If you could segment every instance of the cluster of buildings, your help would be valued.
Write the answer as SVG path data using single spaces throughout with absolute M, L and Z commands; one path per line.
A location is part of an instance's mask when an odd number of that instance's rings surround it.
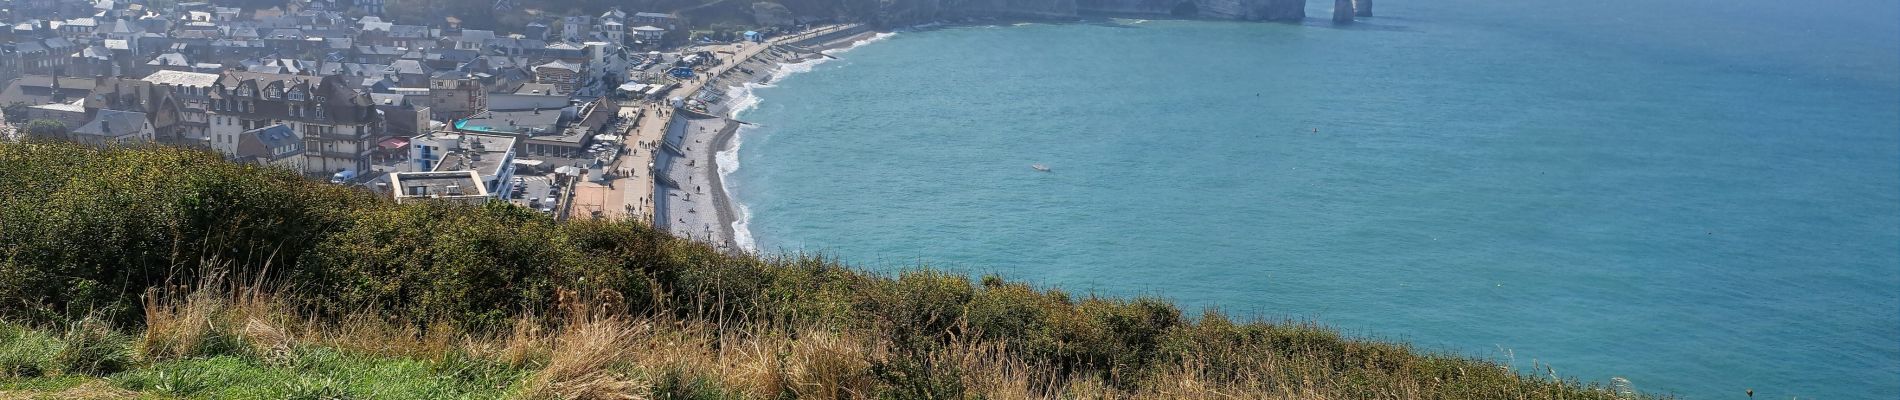
M 221 8 L 210 3 L 128 0 L 0 0 L 0 82 L 7 82 L 0 94 L 9 122 L 17 127 L 27 121 L 55 121 L 66 128 L 62 138 L 90 144 L 149 142 L 214 149 L 233 160 L 285 167 L 312 176 L 355 182 L 375 176 L 399 199 L 417 197 L 477 198 L 507 196 L 514 188 L 513 173 L 518 165 L 581 165 L 599 158 L 621 106 L 613 95 L 664 60 L 657 47 L 669 32 L 683 32 L 682 21 L 670 14 L 612 11 L 596 16 L 551 17 L 510 33 L 454 27 L 394 24 L 382 17 L 387 0 L 289 0 L 265 9 Z

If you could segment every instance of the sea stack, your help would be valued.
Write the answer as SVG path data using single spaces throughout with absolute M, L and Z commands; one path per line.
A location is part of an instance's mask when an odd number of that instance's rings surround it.
M 1332 19 L 1335 24 L 1350 24 L 1354 22 L 1354 0 L 1335 0 L 1335 6 Z
M 1354 8 L 1356 17 L 1373 17 L 1372 4 L 1372 0 L 1355 0 Z

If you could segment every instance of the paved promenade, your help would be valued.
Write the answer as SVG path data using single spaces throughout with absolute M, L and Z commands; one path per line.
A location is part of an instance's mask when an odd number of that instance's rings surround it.
M 824 27 L 800 34 L 772 39 L 765 43 L 742 43 L 719 45 L 702 48 L 720 59 L 719 65 L 686 81 L 657 99 L 623 105 L 621 117 L 637 121 L 625 134 L 629 148 L 610 166 L 619 178 L 612 182 L 611 189 L 586 191 L 587 196 L 576 196 L 576 209 L 600 210 L 603 218 L 630 218 L 646 221 L 654 221 L 652 166 L 654 161 L 653 150 L 659 145 L 673 120 L 674 114 L 667 100 L 674 98 L 690 98 L 711 82 L 715 82 L 733 68 L 773 46 L 797 41 L 855 27 L 850 25 Z

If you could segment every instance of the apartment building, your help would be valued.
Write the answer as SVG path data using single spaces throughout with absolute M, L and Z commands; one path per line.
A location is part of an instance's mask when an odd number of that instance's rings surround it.
M 227 71 L 213 86 L 209 97 L 210 139 L 213 148 L 230 155 L 238 155 L 241 134 L 280 123 L 291 129 L 303 143 L 303 173 L 315 176 L 326 176 L 343 171 L 364 171 L 369 169 L 372 146 L 384 136 L 384 120 L 368 93 L 356 92 L 341 75 L 320 77 Z

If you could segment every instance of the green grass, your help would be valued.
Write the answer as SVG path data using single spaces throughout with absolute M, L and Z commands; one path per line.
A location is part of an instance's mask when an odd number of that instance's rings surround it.
M 435 360 L 377 356 L 320 347 L 298 348 L 288 359 L 272 362 L 241 355 L 222 355 L 136 364 L 126 371 L 97 375 L 56 369 L 54 356 L 69 343 L 47 330 L 37 330 L 10 323 L 0 325 L 0 357 L 13 366 L 29 366 L 33 368 L 13 368 L 0 375 L 0 392 L 57 393 L 94 381 L 149 397 L 313 399 L 383 398 L 495 399 L 508 397 L 530 372 L 468 357 L 443 357 Z M 133 353 L 130 342 L 118 342 L 116 351 Z
M 135 391 L 196 398 L 268 398 L 297 399 L 406 397 L 411 398 L 476 399 L 503 398 L 522 374 L 517 373 L 469 377 L 454 372 L 464 366 L 449 362 L 391 358 L 348 354 L 330 349 L 309 349 L 301 352 L 289 365 L 273 365 L 242 357 L 226 356 L 163 362 L 107 377 L 117 387 Z
M 83 383 L 96 380 L 97 378 L 82 376 L 65 375 L 47 377 L 49 376 L 28 377 L 8 376 L 0 377 L 0 392 L 34 392 L 45 393 L 58 392 L 76 387 Z
M 59 337 L 48 332 L 30 329 L 18 324 L 0 323 L 0 376 L 17 377 L 38 377 L 57 370 L 54 360 L 64 346 Z

